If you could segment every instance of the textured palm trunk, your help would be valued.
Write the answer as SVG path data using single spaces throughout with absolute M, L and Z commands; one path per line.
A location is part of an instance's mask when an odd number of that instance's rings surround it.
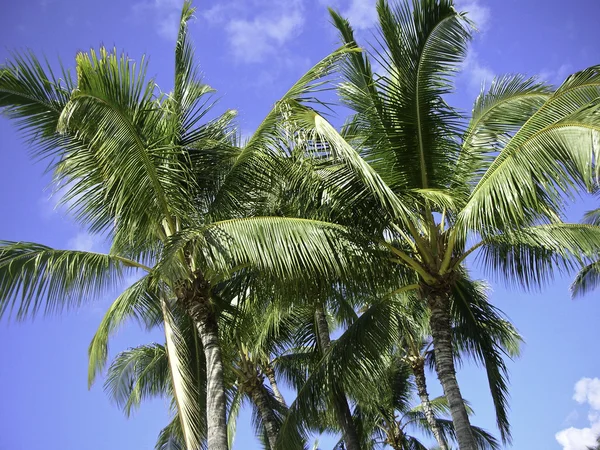
M 431 405 L 429 395 L 427 389 L 426 379 L 424 367 L 424 360 L 421 358 L 411 364 L 415 380 L 417 390 L 427 422 L 439 446 L 440 450 L 448 450 L 447 444 L 443 437 L 442 432 L 435 419 L 434 412 Z
M 360 442 L 347 399 L 343 391 L 336 386 L 335 380 L 331 380 L 334 384 L 334 392 L 333 396 L 334 410 L 338 424 L 342 430 L 343 439 L 346 445 L 347 450 L 360 450 Z M 324 354 L 329 350 L 331 343 L 328 324 L 323 310 L 320 306 L 315 309 L 315 318 L 319 343 Z
M 275 397 L 278 401 L 283 407 L 287 408 L 287 405 L 283 396 L 280 390 L 279 390 L 274 371 L 270 363 L 265 363 L 263 369 L 263 370 L 267 377 L 269 381 L 270 385 Z
M 269 401 L 269 395 L 264 385 L 260 382 L 253 388 L 250 393 L 252 400 L 258 410 L 264 425 L 268 440 L 270 449 L 275 450 L 277 438 L 279 431 L 279 423 Z
M 439 294 L 430 296 L 428 302 L 431 313 L 430 324 L 432 334 L 437 374 L 450 407 L 451 416 L 460 450 L 476 450 L 476 445 L 472 434 L 471 427 L 467 412 L 457 381 L 453 355 L 452 340 L 452 333 L 448 297 Z
M 218 335 L 218 327 L 217 320 L 213 313 L 209 313 L 203 318 L 196 320 L 196 324 L 203 346 L 206 361 L 207 381 L 207 438 L 208 450 L 228 450 L 227 426 L 226 413 L 226 401 L 224 385 L 223 366 L 221 351 Z

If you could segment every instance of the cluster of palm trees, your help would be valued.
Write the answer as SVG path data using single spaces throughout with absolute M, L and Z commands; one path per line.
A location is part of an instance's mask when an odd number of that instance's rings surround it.
M 241 143 L 232 110 L 209 120 L 211 88 L 201 81 L 187 27 L 194 10 L 188 2 L 184 3 L 176 48 L 174 89 L 164 94 L 146 75 L 146 64 L 105 48 L 77 54 L 75 79 L 67 69 L 57 75 L 33 55 L 17 55 L 0 68 L 0 110 L 19 125 L 39 157 L 47 159 L 75 219 L 110 242 L 109 253 L 60 250 L 29 242 L 2 242 L 0 249 L 0 313 L 21 318 L 78 307 L 113 286 L 120 286 L 128 271 L 140 278 L 122 292 L 107 311 L 89 347 L 89 384 L 108 366 L 110 336 L 132 318 L 149 328 L 162 327 L 166 340 L 120 352 L 108 367 L 104 388 L 128 415 L 145 399 L 158 395 L 172 399 L 173 420 L 158 436 L 158 449 L 230 449 L 241 404 L 251 404 L 257 435 L 270 450 L 307 447 L 311 433 L 332 432 L 341 437 L 337 448 L 352 450 L 377 448 L 426 449 L 417 436 L 430 436 L 445 450 L 455 441 L 461 450 L 500 448 L 494 436 L 470 424 L 471 409 L 462 396 L 455 374 L 457 362 L 469 357 L 486 371 L 502 442 L 510 442 L 506 358 L 518 356 L 521 339 L 516 330 L 488 300 L 485 282 L 471 278 L 465 262 L 472 255 L 485 270 L 526 289 L 542 286 L 555 271 L 581 268 L 573 292 L 584 293 L 598 283 L 600 238 L 599 213 L 591 213 L 585 224 L 563 223 L 564 208 L 576 191 L 595 189 L 600 125 L 600 67 L 592 67 L 572 75 L 558 88 L 518 75 L 499 77 L 476 100 L 469 119 L 445 102 L 471 39 L 472 23 L 447 0 L 378 1 L 377 46 L 361 49 L 347 20 L 330 11 L 343 45 L 305 73 L 275 105 L 250 138 Z M 351 113 L 338 130 L 321 115 L 320 91 L 333 88 Z M 425 376 L 427 366 L 436 371 L 445 396 L 430 399 Z M 294 400 L 283 396 L 281 385 L 294 392 Z

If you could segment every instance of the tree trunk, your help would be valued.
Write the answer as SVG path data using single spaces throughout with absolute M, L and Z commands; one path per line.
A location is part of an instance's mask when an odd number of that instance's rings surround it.
M 337 385 L 336 380 L 332 380 L 333 386 L 333 396 L 334 410 L 338 424 L 342 430 L 343 439 L 346 445 L 347 450 L 360 450 L 360 442 L 347 399 L 344 393 Z M 331 345 L 328 323 L 324 312 L 320 304 L 315 311 L 315 318 L 319 342 L 323 355 L 327 352 Z
M 275 450 L 280 425 L 269 402 L 269 395 L 264 385 L 260 382 L 251 390 L 250 395 L 253 402 L 257 408 L 263 422 L 269 443 L 270 450 Z
M 217 319 L 213 313 L 209 312 L 205 317 L 195 321 L 203 346 L 206 361 L 207 383 L 207 436 L 208 450 L 228 450 L 228 445 L 226 411 L 226 402 L 223 373 L 223 366 L 220 343 L 218 337 L 218 328 Z
M 457 381 L 453 356 L 452 337 L 452 332 L 449 307 L 449 301 L 447 296 L 434 294 L 430 296 L 428 302 L 431 313 L 430 324 L 433 340 L 436 368 L 437 374 L 450 407 L 451 416 L 460 450 L 477 450 L 475 442 L 471 431 L 471 427 L 466 408 Z
M 287 405 L 283 396 L 278 387 L 277 381 L 276 380 L 275 373 L 270 363 L 265 363 L 263 369 L 263 370 L 267 377 L 275 397 L 278 401 L 283 407 L 287 408 Z
M 424 367 L 424 360 L 421 358 L 411 364 L 414 376 L 418 394 L 420 399 L 427 422 L 439 446 L 440 450 L 448 450 L 448 447 L 441 430 L 435 419 L 435 415 L 431 405 L 426 383 L 426 379 Z

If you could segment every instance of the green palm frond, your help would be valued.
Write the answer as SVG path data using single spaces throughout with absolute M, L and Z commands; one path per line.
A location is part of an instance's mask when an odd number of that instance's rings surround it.
M 81 251 L 59 250 L 35 243 L 0 241 L 0 314 L 15 314 L 17 320 L 35 316 L 42 310 L 46 313 L 55 313 L 77 307 L 84 302 L 96 299 L 102 294 L 118 287 L 122 281 L 124 272 L 140 265 L 133 261 L 114 255 Z
M 467 43 L 470 39 L 470 28 L 463 16 L 455 11 L 450 1 L 432 2 L 395 2 L 391 4 L 382 0 L 377 3 L 379 22 L 376 47 L 372 50 L 372 56 L 382 67 L 383 73 L 375 80 L 367 64 L 355 58 L 345 69 L 346 82 L 340 88 L 341 99 L 358 113 L 351 120 L 353 137 L 365 147 L 364 157 L 392 189 L 444 187 L 458 150 L 454 137 L 459 129 L 459 117 L 445 102 L 441 96 L 451 91 L 451 78 L 465 56 Z M 334 21 L 345 41 L 353 40 L 351 29 L 334 16 Z
M 582 222 L 587 224 L 594 225 L 600 225 L 600 209 L 595 209 L 593 210 L 587 211 L 584 215 Z
M 501 447 L 495 437 L 485 430 L 476 426 L 471 426 L 471 430 L 477 446 L 477 450 L 499 450 Z M 456 440 L 455 430 L 451 420 L 441 419 L 437 419 L 436 421 L 445 434 L 452 439 Z M 422 423 L 422 428 L 426 433 L 426 423 Z
M 60 116 L 64 107 L 69 100 L 74 84 L 70 72 L 63 68 L 60 74 L 55 74 L 49 64 L 41 62 L 32 52 L 25 54 L 12 54 L 12 60 L 0 66 L 0 111 L 10 118 L 16 120 L 18 126 L 30 143 L 38 148 L 34 153 L 35 157 L 55 156 L 58 149 L 68 142 L 56 132 Z
M 157 344 L 151 344 L 130 349 L 120 353 L 115 357 L 108 370 L 108 375 L 104 384 L 105 393 L 129 416 L 134 409 L 138 409 L 143 400 L 156 397 L 165 397 L 171 394 L 168 360 L 164 346 Z
M 155 450 L 187 450 L 183 437 L 181 429 L 181 422 L 177 413 L 169 425 L 160 432 L 157 442 L 155 446 Z M 205 446 L 202 446 L 201 449 L 205 449 Z
M 430 404 L 435 415 L 438 416 L 450 415 L 450 408 L 447 400 L 445 396 L 439 396 L 430 400 Z M 424 418 L 423 410 L 423 406 L 420 404 L 411 409 L 411 410 L 407 415 L 412 418 L 419 418 L 419 420 Z M 471 415 L 474 413 L 469 403 L 465 401 L 465 405 L 467 409 L 468 414 Z
M 88 365 L 88 387 L 93 384 L 98 374 L 104 369 L 108 356 L 108 345 L 110 337 L 127 321 L 133 319 L 145 325 L 147 329 L 162 323 L 163 318 L 160 300 L 151 275 L 147 275 L 123 291 L 111 305 L 104 316 L 89 346 L 88 353 L 89 358 Z
M 169 265 L 173 255 L 183 247 L 191 243 L 195 245 L 198 256 L 204 261 L 211 274 L 227 274 L 244 267 L 250 267 L 271 275 L 285 283 L 300 279 L 307 280 L 316 276 L 342 278 L 348 283 L 359 283 L 369 275 L 373 280 L 382 279 L 382 267 L 369 266 L 369 262 L 377 252 L 376 248 L 360 245 L 362 237 L 341 226 L 327 222 L 305 219 L 277 217 L 253 217 L 211 223 L 199 229 L 190 228 L 173 236 L 165 252 L 165 264 Z
M 294 112 L 305 110 L 312 103 L 321 104 L 314 96 L 325 88 L 326 80 L 335 70 L 338 64 L 351 49 L 342 47 L 324 58 L 310 69 L 276 102 L 274 107 L 264 119 L 236 157 L 230 171 L 226 175 L 211 207 L 212 212 L 218 219 L 232 216 L 256 202 L 257 192 L 268 190 L 272 185 L 271 174 L 278 172 L 279 164 L 275 156 L 286 154 L 293 145 L 302 141 L 297 134 L 297 128 L 289 119 Z
M 242 392 L 238 389 L 233 397 L 227 419 L 227 427 L 228 443 L 230 448 L 233 448 L 234 440 L 236 435 L 237 427 L 237 422 L 239 415 L 240 411 L 242 407 L 244 396 Z
M 357 151 L 349 145 L 347 141 L 324 118 L 314 111 L 304 111 L 295 118 L 303 127 L 312 131 L 308 136 L 315 142 L 325 143 L 332 156 L 341 162 L 343 168 L 347 171 L 347 176 L 343 171 L 337 170 L 330 174 L 331 181 L 325 180 L 325 188 L 333 190 L 336 186 L 343 186 L 340 193 L 340 197 L 337 202 L 332 204 L 332 209 L 344 209 L 348 200 L 347 193 L 342 190 L 350 190 L 354 198 L 349 204 L 353 205 L 369 198 L 375 198 L 383 210 L 392 212 L 392 219 L 400 219 L 407 224 L 409 212 L 407 206 L 403 204 L 390 188 L 375 170 L 361 158 Z M 357 184 L 364 192 L 352 189 L 351 183 Z
M 481 177 L 472 192 L 471 197 L 460 218 L 470 229 L 496 229 L 530 224 L 532 219 L 549 211 L 561 211 L 563 196 L 582 186 L 588 189 L 593 189 L 593 164 L 598 152 L 598 132 L 600 128 L 600 68 L 594 66 L 570 76 L 503 145 L 500 152 Z M 477 139 L 477 133 L 473 133 L 473 139 Z
M 146 81 L 146 64 L 143 58 L 138 66 L 128 56 L 101 48 L 98 52 L 80 53 L 77 57 L 78 84 L 60 118 L 59 129 L 67 134 L 75 134 L 89 143 L 87 155 L 65 155 L 57 170 L 63 179 L 72 185 L 68 196 L 77 193 L 79 199 L 90 191 L 103 200 L 99 202 L 91 202 L 87 199 L 77 201 L 77 216 L 90 225 L 94 230 L 103 229 L 110 218 L 119 217 L 120 230 L 145 229 L 152 223 L 160 223 L 164 217 L 172 233 L 176 229 L 172 212 L 185 208 L 181 204 L 182 197 L 177 191 L 179 185 L 170 183 L 174 176 L 186 178 L 187 174 L 170 143 L 172 137 L 163 131 L 163 116 L 160 103 L 156 101 L 154 81 Z
M 527 78 L 521 75 L 507 75 L 493 79 L 489 89 L 478 96 L 474 104 L 470 121 L 463 138 L 461 154 L 456 169 L 456 177 L 458 183 L 468 180 L 477 182 L 493 161 L 497 153 L 502 150 L 502 146 L 548 99 L 552 95 L 553 89 L 548 85 L 534 78 Z
M 398 341 L 399 335 L 405 327 L 404 319 L 397 314 L 391 301 L 385 301 L 372 306 L 347 328 L 341 337 L 332 343 L 330 351 L 322 357 L 317 366 L 312 368 L 309 376 L 300 388 L 294 401 L 291 405 L 280 431 L 279 442 L 294 442 L 294 445 L 300 445 L 297 436 L 307 436 L 315 424 L 323 424 L 322 412 L 327 410 L 327 399 L 333 395 L 333 382 L 351 397 L 368 397 L 373 395 L 372 386 L 364 384 L 366 379 L 384 379 L 387 375 L 388 350 Z
M 577 274 L 576 277 L 571 286 L 571 293 L 574 298 L 585 295 L 594 290 L 600 285 L 600 261 L 595 261 L 583 267 Z
M 480 257 L 484 267 L 492 267 L 503 275 L 506 281 L 510 283 L 518 283 L 526 289 L 536 288 L 550 279 L 557 270 L 569 271 L 595 257 L 600 247 L 600 227 L 594 225 L 559 223 L 527 227 L 515 231 L 485 238 L 482 242 Z

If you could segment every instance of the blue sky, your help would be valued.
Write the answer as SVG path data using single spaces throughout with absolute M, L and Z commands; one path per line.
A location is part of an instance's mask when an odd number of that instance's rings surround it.
M 129 420 L 106 399 L 100 384 L 87 391 L 87 346 L 111 296 L 107 295 L 68 315 L 18 324 L 0 323 L 0 399 L 0 450 L 59 450 L 152 449 L 159 429 L 168 422 L 166 402 L 156 401 L 145 405 Z M 526 340 L 522 358 L 511 364 L 511 417 L 515 450 L 582 450 L 600 430 L 600 364 L 596 346 L 600 339 L 600 292 L 572 302 L 568 292 L 569 277 L 563 275 L 538 294 L 504 289 L 501 280 L 492 280 L 492 301 L 509 315 Z M 197 18 L 190 28 L 207 82 L 219 91 L 221 109 L 237 108 L 243 133 L 251 132 L 271 106 L 306 69 L 337 46 L 337 38 L 327 19 L 326 5 L 337 7 L 349 17 L 362 38 L 368 38 L 375 18 L 372 0 L 209 0 L 198 2 Z M 451 97 L 457 106 L 468 110 L 482 83 L 497 74 L 519 72 L 539 75 L 556 84 L 571 72 L 600 62 L 598 16 L 600 5 L 596 0 L 557 1 L 466 0 L 458 3 L 479 23 L 479 31 L 457 83 L 458 92 Z M 165 92 L 172 86 L 174 35 L 180 7 L 180 0 L 117 1 L 27 0 L 3 4 L 0 20 L 0 61 L 7 58 L 11 49 L 29 49 L 71 66 L 76 52 L 103 44 L 125 49 L 132 58 L 150 55 L 150 73 Z M 0 239 L 35 241 L 62 248 L 99 249 L 103 244 L 76 226 L 60 208 L 56 208 L 43 163 L 33 163 L 13 124 L 0 117 L 0 154 L 2 159 Z M 467 365 L 458 373 L 465 398 L 470 400 L 477 414 L 474 423 L 494 431 L 493 413 L 482 370 Z M 153 340 L 161 341 L 161 334 L 147 335 L 132 325 L 118 335 L 112 348 L 116 351 Z M 235 449 L 258 448 L 252 435 L 247 415 L 242 415 Z M 570 218 L 577 221 L 585 210 L 598 206 L 594 200 L 585 198 L 572 208 Z M 434 395 L 441 391 L 434 378 L 429 379 Z

